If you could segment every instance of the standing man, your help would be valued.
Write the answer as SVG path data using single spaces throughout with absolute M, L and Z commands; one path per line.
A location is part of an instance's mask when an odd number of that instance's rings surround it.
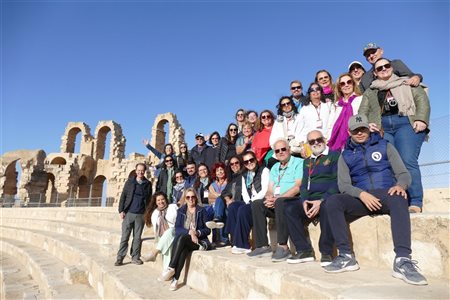
M 363 54 L 366 59 L 372 66 L 372 68 L 362 76 L 360 84 L 360 89 L 362 93 L 367 89 L 370 88 L 371 83 L 375 80 L 374 70 L 373 66 L 378 59 L 383 57 L 384 50 L 376 44 L 372 42 L 366 45 L 363 50 Z M 413 73 L 401 60 L 392 60 L 391 65 L 395 74 L 400 77 L 404 76 L 411 77 L 404 82 L 411 86 L 417 87 L 423 79 L 422 75 Z
M 319 249 L 321 253 L 321 266 L 329 265 L 332 261 L 334 239 L 330 228 L 326 211 L 326 201 L 331 195 L 339 193 L 337 182 L 337 166 L 340 153 L 335 151 L 330 151 L 322 134 L 319 130 L 313 130 L 307 134 L 307 140 L 312 152 L 311 156 L 304 161 L 303 168 L 303 177 L 300 190 L 301 192 L 299 200 L 288 202 L 285 209 L 285 213 L 290 237 L 295 246 L 297 253 L 291 258 L 287 259 L 287 262 L 293 264 L 314 261 L 314 252 L 310 241 L 306 235 L 304 225 L 312 222 L 315 226 L 320 220 L 320 228 Z
M 209 146 L 206 144 L 204 135 L 201 133 L 197 133 L 195 136 L 196 144 L 191 150 L 191 154 L 192 160 L 196 163 L 197 167 L 200 163 L 205 163 L 211 170 L 213 166 L 215 161 L 214 154 L 213 155 L 214 150 Z
M 378 133 L 370 133 L 368 121 L 365 115 L 356 115 L 349 118 L 349 129 L 350 137 L 338 162 L 338 184 L 341 194 L 332 195 L 327 202 L 326 207 L 330 225 L 339 254 L 330 265 L 324 267 L 326 272 L 333 273 L 358 270 L 359 266 L 351 251 L 346 220 L 369 215 L 389 214 L 391 218 L 391 228 L 395 255 L 392 276 L 401 279 L 410 284 L 417 285 L 427 285 L 427 279 L 417 271 L 417 261 L 411 260 L 411 229 L 406 190 L 411 181 L 411 177 L 395 147 L 382 138 Z
M 291 156 L 290 152 L 289 143 L 285 138 L 278 138 L 272 146 L 278 162 L 270 169 L 269 184 L 268 189 L 264 199 L 256 200 L 251 202 L 251 206 L 253 222 L 253 235 L 256 247 L 253 251 L 247 254 L 251 258 L 267 256 L 272 255 L 272 262 L 281 262 L 292 256 L 287 244 L 289 235 L 284 213 L 286 201 L 295 201 L 300 191 L 301 180 L 303 175 L 303 159 L 297 157 Z M 267 234 L 267 217 L 276 219 L 277 240 L 278 244 L 275 253 L 272 254 L 272 250 L 269 244 Z
M 144 226 L 143 214 L 152 194 L 152 189 L 150 181 L 146 179 L 144 175 L 147 168 L 144 163 L 138 163 L 135 168 L 136 176 L 127 180 L 121 195 L 118 209 L 120 218 L 123 220 L 122 225 L 122 235 L 116 262 L 115 261 L 115 266 L 119 266 L 123 264 L 123 260 L 127 253 L 129 237 L 133 230 L 133 238 L 131 251 L 132 263 L 139 265 L 144 264 L 140 258 L 141 254 L 141 237 Z
M 290 84 L 291 96 L 297 109 L 297 111 L 300 111 L 301 107 L 308 104 L 308 100 L 307 99 L 304 95 L 302 91 L 303 91 L 302 83 L 298 80 L 293 80 Z

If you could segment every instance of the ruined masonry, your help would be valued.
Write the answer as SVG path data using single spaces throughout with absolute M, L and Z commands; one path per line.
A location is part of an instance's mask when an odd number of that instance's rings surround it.
M 69 122 L 61 139 L 60 152 L 47 154 L 42 150 L 20 150 L 8 152 L 1 156 L 0 177 L 0 197 L 6 199 L 20 198 L 26 203 L 31 201 L 45 203 L 62 203 L 68 199 L 102 198 L 103 184 L 107 184 L 106 197 L 117 206 L 125 181 L 134 174 L 135 165 L 140 162 L 150 165 L 154 165 L 160 160 L 149 151 L 146 155 L 138 153 L 132 153 L 125 159 L 125 151 L 126 139 L 119 124 L 113 121 L 101 121 L 97 124 L 94 137 L 91 133 L 90 127 L 84 122 Z M 184 130 L 173 113 L 157 114 L 152 131 L 151 145 L 162 152 L 166 141 L 166 134 L 164 127 L 167 122 L 169 130 L 167 142 L 172 143 L 177 153 L 179 152 L 179 146 L 184 140 Z M 77 137 L 79 135 L 79 153 L 75 153 Z M 154 181 L 154 178 L 150 167 L 146 175 Z M 110 144 L 106 146 L 107 134 L 110 133 Z M 104 159 L 106 151 L 109 151 L 109 159 Z M 19 173 L 16 166 L 20 167 L 21 173 L 20 180 L 18 176 Z

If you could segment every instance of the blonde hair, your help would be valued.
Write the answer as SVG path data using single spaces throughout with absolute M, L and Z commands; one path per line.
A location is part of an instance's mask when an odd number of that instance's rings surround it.
M 360 96 L 361 94 L 361 92 L 358 86 L 358 85 L 352 76 L 348 73 L 342 73 L 337 79 L 335 83 L 334 88 L 335 102 L 338 102 L 341 97 L 343 97 L 343 94 L 341 90 L 340 84 L 340 80 L 345 76 L 351 77 L 350 78 L 353 83 L 353 91 L 356 95 Z

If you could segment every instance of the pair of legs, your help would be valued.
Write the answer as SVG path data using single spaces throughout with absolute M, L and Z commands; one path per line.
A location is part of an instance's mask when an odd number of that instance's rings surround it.
M 132 230 L 133 232 L 133 238 L 131 250 L 131 255 L 133 259 L 139 259 L 141 255 L 141 237 L 144 226 L 143 214 L 136 214 L 127 212 L 123 220 L 122 225 L 122 231 L 121 240 L 118 253 L 117 254 L 117 259 L 122 260 L 126 256 L 128 247 L 128 243 Z
M 416 133 L 410 123 L 409 118 L 405 116 L 392 115 L 382 117 L 382 124 L 384 131 L 384 139 L 385 139 L 395 146 L 412 178 L 412 182 L 408 190 L 410 201 L 410 205 L 417 206 L 422 208 L 423 204 L 423 189 L 420 169 L 418 164 L 418 160 L 422 145 L 424 141 L 426 134 L 425 132 Z
M 208 215 L 208 219 L 209 221 L 213 220 L 218 222 L 222 222 L 226 224 L 227 220 L 226 208 L 225 201 L 221 198 L 223 197 L 218 197 L 213 205 L 209 206 L 209 207 L 207 211 Z M 220 229 L 214 229 L 213 232 L 213 241 L 216 242 L 224 242 L 224 243 L 228 242 L 228 236 L 225 231 L 226 230 Z
M 228 207 L 228 214 L 227 223 L 225 228 L 225 232 L 231 235 L 232 240 L 232 244 L 238 248 L 250 249 L 249 238 L 250 232 L 253 225 L 252 215 L 251 204 L 247 204 L 243 201 L 237 201 L 231 203 Z
M 185 263 L 187 256 L 193 251 L 199 249 L 199 245 L 192 242 L 191 236 L 188 234 L 176 236 L 173 242 L 172 255 L 170 260 L 169 267 L 175 270 L 174 277 L 175 280 L 178 280 Z
M 312 251 L 313 249 L 305 231 L 304 224 L 309 224 L 312 220 L 307 217 L 301 200 L 287 202 L 285 209 L 285 214 L 290 238 L 296 247 L 297 253 L 302 252 Z M 326 208 L 326 203 L 324 200 L 320 206 L 320 212 L 319 216 L 321 233 L 319 240 L 319 249 L 322 255 L 328 255 L 332 257 L 334 240 L 329 223 Z
M 411 253 L 411 233 L 410 216 L 408 210 L 408 204 L 407 200 L 400 196 L 396 195 L 389 195 L 386 189 L 370 190 L 369 193 L 380 199 L 382 206 L 380 210 L 375 212 L 369 211 L 362 201 L 347 194 L 338 194 L 330 196 L 326 202 L 326 209 L 330 226 L 338 249 L 340 254 L 352 254 L 348 234 L 348 228 L 346 219 L 353 219 L 364 216 L 378 214 L 389 214 L 391 218 L 391 229 L 394 247 L 394 251 L 397 257 L 410 257 Z
M 161 253 L 163 261 L 163 270 L 164 270 L 169 266 L 170 258 L 171 260 L 172 247 L 174 239 L 175 229 L 172 227 L 167 229 L 157 242 L 156 250 Z

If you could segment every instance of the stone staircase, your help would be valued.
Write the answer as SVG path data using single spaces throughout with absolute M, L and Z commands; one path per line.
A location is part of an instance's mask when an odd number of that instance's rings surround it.
M 228 298 L 239 299 L 246 298 L 269 299 L 279 298 L 320 299 L 449 299 L 449 213 L 425 213 L 412 216 L 413 258 L 419 260 L 419 266 L 429 282 L 428 286 L 410 286 L 391 276 L 393 254 L 389 216 L 382 216 L 373 218 L 367 217 L 352 223 L 351 228 L 355 252 L 361 267 L 360 271 L 338 274 L 328 274 L 323 271 L 318 262 L 294 265 L 283 263 L 272 263 L 269 258 L 249 259 L 243 255 L 232 255 L 229 248 L 205 252 L 195 251 L 182 277 L 186 284 L 174 292 L 168 291 L 168 282 L 161 283 L 156 280 L 161 271 L 161 260 L 139 266 L 131 264 L 129 256 L 125 261 L 125 266 L 114 267 L 115 257 L 119 243 L 121 223 L 116 208 L 1 208 L 1 218 L 1 299 L 194 299 Z M 142 254 L 147 253 L 153 246 L 152 229 L 145 229 Z M 316 250 L 319 228 L 310 225 L 310 236 Z

